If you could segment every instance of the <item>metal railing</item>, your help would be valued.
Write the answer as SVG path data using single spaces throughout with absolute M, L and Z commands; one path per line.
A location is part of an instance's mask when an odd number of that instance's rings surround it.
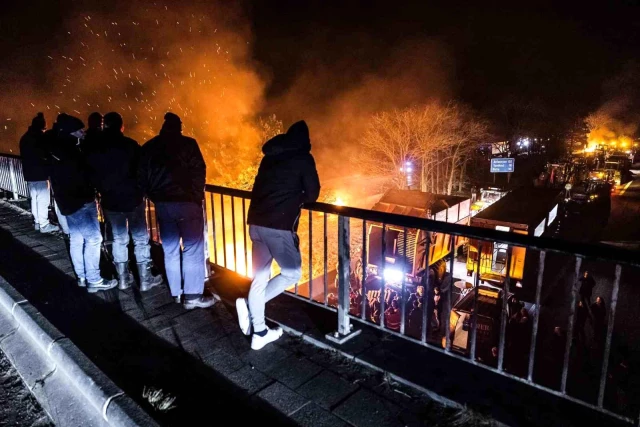
M 632 424 L 637 424 L 640 403 L 635 392 L 638 378 L 628 367 L 639 357 L 640 342 L 635 333 L 638 293 L 635 279 L 640 262 L 637 252 L 596 244 L 580 244 L 362 209 L 315 203 L 304 206 L 298 229 L 302 259 L 302 279 L 288 290 L 288 295 L 337 313 L 337 331 L 327 337 L 341 343 L 358 333 L 355 324 L 363 323 L 450 356 L 463 363 L 470 363 L 540 390 L 572 401 Z M 205 201 L 207 256 L 212 265 L 251 277 L 251 241 L 248 235 L 247 213 L 251 192 L 206 185 Z M 482 278 L 480 264 L 490 261 L 496 243 L 507 244 L 505 275 L 499 280 Z M 582 295 L 578 279 L 586 268 L 596 280 L 595 294 L 607 302 L 606 315 L 589 305 L 593 300 Z M 152 239 L 160 243 L 153 205 L 148 203 L 148 222 Z M 477 248 L 473 270 L 467 270 L 465 249 L 472 242 Z M 0 177 L 9 164 L 0 158 Z
M 352 322 L 362 322 L 413 342 L 588 407 L 635 425 L 638 421 L 639 402 L 633 396 L 638 377 L 628 378 L 625 368 L 639 356 L 640 342 L 628 339 L 637 323 L 625 322 L 634 318 L 635 308 L 630 304 L 637 289 L 634 282 L 640 262 L 638 252 L 597 244 L 583 244 L 542 237 L 536 237 L 368 210 L 320 203 L 305 205 L 298 229 L 303 269 L 302 280 L 288 290 L 290 295 L 337 313 L 337 330 L 331 338 L 341 343 L 357 331 Z M 251 247 L 246 220 L 251 192 L 210 185 L 206 185 L 206 208 L 211 263 L 250 277 Z M 524 262 L 522 278 L 505 274 L 500 282 L 485 280 L 478 274 L 479 264 L 486 261 L 482 246 L 494 247 L 496 243 L 508 244 L 505 272 L 511 272 L 513 262 Z M 594 294 L 607 302 L 605 319 L 598 319 L 586 300 L 581 307 L 579 279 L 587 268 L 598 282 Z M 471 239 L 479 246 L 475 270 L 470 273 L 455 252 Z M 417 269 L 406 260 L 408 237 L 421 233 L 426 237 L 416 243 L 424 261 Z M 446 256 L 430 264 L 431 247 L 443 242 L 449 247 Z M 399 266 L 401 280 L 384 273 L 390 266 Z M 621 289 L 627 293 L 624 313 L 618 313 Z M 471 282 L 471 289 L 458 292 L 453 283 Z M 436 287 L 440 289 L 440 302 L 431 301 Z M 525 248 L 526 254 L 517 259 L 513 253 Z M 371 233 L 373 227 L 381 227 L 382 233 Z M 372 244 L 372 235 L 381 240 L 378 245 Z M 526 312 L 518 316 L 516 308 L 524 307 Z M 557 299 L 559 294 L 564 294 L 562 304 Z
M 22 163 L 19 156 L 4 154 L 0 156 L 0 189 L 11 192 L 13 200 L 18 200 L 20 196 L 27 198 L 29 197 L 29 189 L 27 183 L 24 179 L 22 167 Z

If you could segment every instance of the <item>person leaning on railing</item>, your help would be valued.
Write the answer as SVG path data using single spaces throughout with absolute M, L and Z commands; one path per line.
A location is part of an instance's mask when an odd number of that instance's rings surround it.
M 164 122 L 160 134 L 143 145 L 137 175 L 138 187 L 154 203 L 159 225 L 165 259 L 165 269 L 171 292 L 177 303 L 181 302 L 182 292 L 182 283 L 184 279 L 184 305 L 185 309 L 204 308 L 214 305 L 220 298 L 216 295 L 204 296 L 205 263 L 204 254 L 204 227 L 203 206 L 206 171 L 206 165 L 196 140 L 182 135 L 182 122 L 177 115 L 169 112 L 164 115 Z M 181 262 L 181 239 L 183 248 Z
M 252 242 L 252 263 L 254 271 L 254 277 L 247 300 L 243 298 L 236 301 L 240 327 L 245 335 L 249 335 L 253 323 L 252 349 L 258 350 L 282 336 L 282 328 L 267 329 L 264 315 L 265 303 L 279 295 L 288 287 L 298 282 L 301 276 L 301 257 L 297 232 L 298 222 L 303 204 L 317 201 L 321 189 L 314 159 L 310 152 L 311 148 L 308 128 L 304 120 L 291 125 L 286 134 L 278 135 L 266 142 L 262 148 L 264 154 L 254 183 L 247 221 Z M 274 258 L 280 267 L 280 274 L 270 279 L 271 265 Z
M 23 174 L 24 178 L 28 185 L 31 202 L 31 211 L 33 215 L 35 223 L 35 229 L 43 233 L 50 233 L 59 231 L 59 227 L 49 222 L 48 211 L 50 203 L 49 174 L 49 169 L 46 160 L 46 150 L 44 138 L 44 131 L 46 127 L 46 121 L 43 113 L 38 113 L 32 121 L 31 125 L 22 137 L 20 141 L 20 153 L 22 160 Z

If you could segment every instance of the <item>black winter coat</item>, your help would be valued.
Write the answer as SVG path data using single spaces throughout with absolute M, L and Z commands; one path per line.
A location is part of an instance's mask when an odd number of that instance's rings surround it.
M 204 191 L 206 176 L 206 165 L 198 145 L 195 139 L 184 136 L 179 132 L 162 130 L 159 135 L 155 137 L 142 146 L 140 162 L 137 177 L 139 188 L 154 202 L 191 202 L 200 205 L 204 199 Z
M 38 181 L 45 181 L 49 179 L 49 170 L 47 160 L 46 162 L 47 153 L 45 145 L 45 137 L 43 132 L 37 129 L 30 127 L 26 133 L 22 137 L 20 141 L 20 155 L 22 160 L 23 174 L 25 181 L 31 182 Z
M 68 135 L 59 135 L 49 142 L 50 150 L 51 173 L 50 177 L 55 199 L 62 215 L 70 215 L 74 213 L 87 203 L 95 200 L 95 191 L 89 181 L 84 157 L 80 151 L 78 142 L 78 138 Z
M 91 139 L 89 144 L 84 145 L 83 152 L 86 158 L 88 176 L 91 183 L 101 195 L 101 206 L 106 210 L 117 212 L 131 212 L 142 203 L 142 194 L 137 185 L 137 170 L 139 162 L 141 148 L 136 141 L 123 135 L 119 130 L 106 130 L 98 136 Z
M 275 229 L 296 231 L 302 204 L 316 202 L 321 189 L 314 159 L 310 152 L 311 147 L 308 128 L 304 121 L 300 121 L 291 126 L 286 134 L 278 135 L 265 143 L 262 149 L 264 155 L 257 174 L 252 191 L 252 198 L 248 214 L 248 223 L 251 224 Z

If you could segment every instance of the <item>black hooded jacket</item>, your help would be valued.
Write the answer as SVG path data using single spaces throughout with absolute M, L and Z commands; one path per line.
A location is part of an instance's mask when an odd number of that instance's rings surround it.
M 283 230 L 296 230 L 302 204 L 316 202 L 321 189 L 314 159 L 310 152 L 311 148 L 308 127 L 304 121 L 299 121 L 291 126 L 285 134 L 278 135 L 265 143 L 262 149 L 264 156 L 262 160 L 253 186 L 251 203 L 248 214 L 248 224 Z
M 49 134 L 50 140 L 51 183 L 54 193 L 54 197 L 62 214 L 69 215 L 74 213 L 87 203 L 95 200 L 95 190 L 89 181 L 84 157 L 80 151 L 78 138 L 75 137 L 60 129 L 57 135 Z
M 136 177 L 141 148 L 135 140 L 124 136 L 120 130 L 105 129 L 100 135 L 94 136 L 87 145 L 83 148 L 87 166 L 88 176 L 92 184 L 100 194 L 102 207 L 106 210 L 117 212 L 131 212 L 142 203 L 142 192 L 138 189 Z
M 182 135 L 180 131 L 164 129 L 159 134 L 142 146 L 140 162 L 137 175 L 139 188 L 154 202 L 191 202 L 200 205 L 204 199 L 204 191 L 206 176 L 206 165 L 196 140 Z
M 31 126 L 28 130 L 22 137 L 20 141 L 20 155 L 22 160 L 23 174 L 25 181 L 31 182 L 38 181 L 45 181 L 49 179 L 49 170 L 46 158 L 47 158 L 44 133 L 42 131 Z

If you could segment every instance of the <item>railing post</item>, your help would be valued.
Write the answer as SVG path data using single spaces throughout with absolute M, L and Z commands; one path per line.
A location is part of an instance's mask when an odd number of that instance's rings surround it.
M 205 278 L 209 278 L 212 274 L 209 262 L 209 251 L 208 228 L 208 218 L 206 206 L 206 199 L 202 201 L 203 217 L 203 221 L 204 225 L 203 229 L 204 239 L 204 260 Z
M 341 215 L 338 218 L 338 277 L 338 330 L 331 334 L 327 334 L 326 338 L 331 341 L 341 344 L 358 335 L 362 330 L 352 330 L 349 314 L 350 308 L 350 219 Z
M 17 179 L 15 170 L 14 161 L 13 159 L 9 159 L 9 170 L 10 176 L 11 190 L 13 194 L 13 200 L 18 200 L 19 198 L 18 192 Z

